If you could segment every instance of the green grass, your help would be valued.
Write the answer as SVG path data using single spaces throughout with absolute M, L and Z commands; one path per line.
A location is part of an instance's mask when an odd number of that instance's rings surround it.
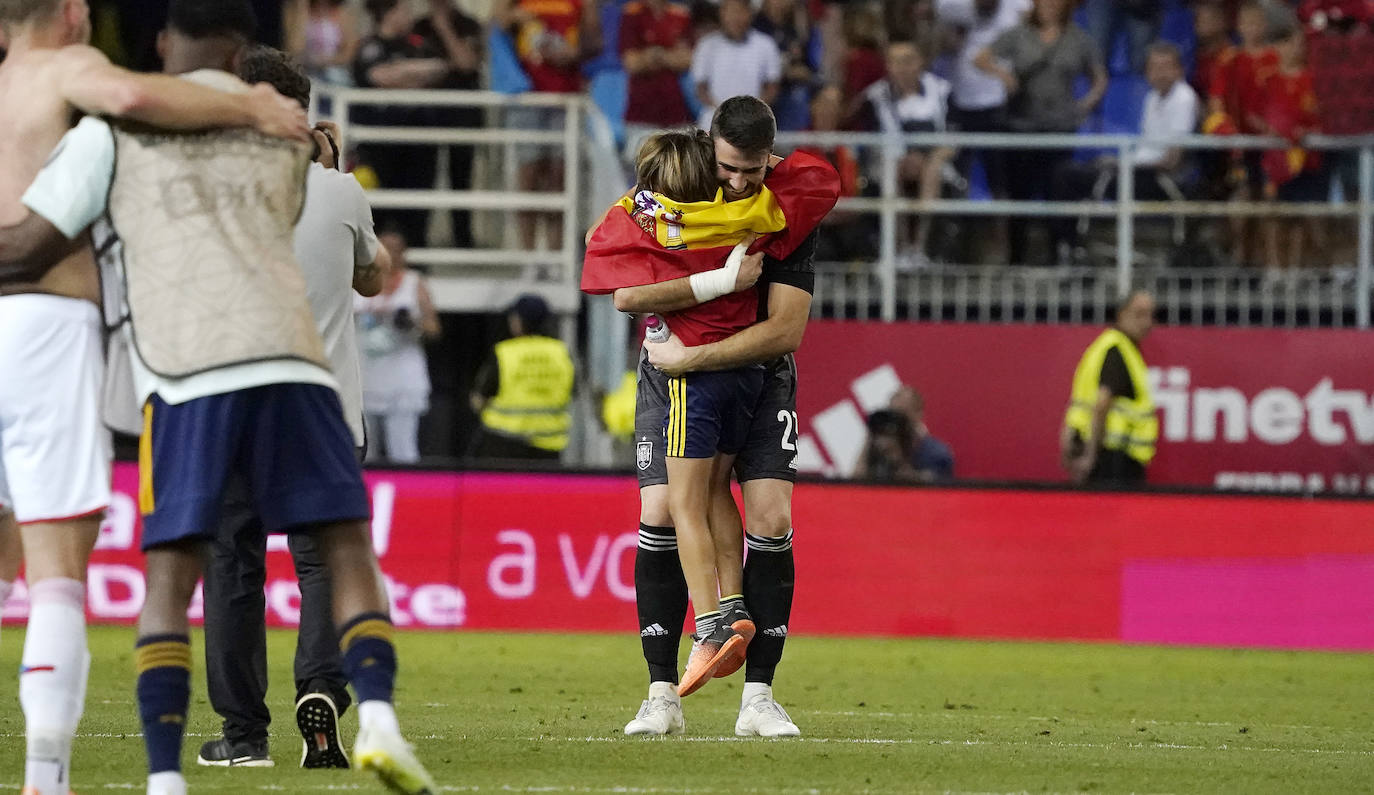
M 1374 707 L 1370 698 L 1373 662 L 1365 655 L 1180 649 L 1103 645 L 793 638 L 775 692 L 804 731 L 803 739 L 787 741 L 739 740 L 732 735 L 742 679 L 719 680 L 685 701 L 688 733 L 677 739 L 630 739 L 620 734 L 646 690 L 635 636 L 469 633 L 400 635 L 403 670 L 397 696 L 402 724 L 445 791 L 584 792 L 1134 792 L 1333 793 L 1374 791 Z M 72 774 L 79 793 L 143 787 L 143 748 L 132 697 L 131 629 L 101 627 L 92 631 L 93 672 Z M 205 769 L 193 764 L 200 743 L 216 735 L 219 723 L 206 702 L 199 670 L 184 756 L 193 792 L 379 791 L 372 781 L 347 771 L 310 772 L 298 770 L 299 744 L 291 714 L 290 633 L 271 634 L 274 769 Z M 23 725 L 11 687 L 0 710 L 0 790 L 13 791 L 21 784 Z M 0 671 L 16 670 L 23 630 L 7 627 L 0 649 Z M 350 741 L 357 723 L 351 709 L 343 723 Z

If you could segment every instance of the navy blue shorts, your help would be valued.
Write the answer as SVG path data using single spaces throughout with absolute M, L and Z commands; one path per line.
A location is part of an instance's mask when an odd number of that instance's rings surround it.
M 693 373 L 668 380 L 669 407 L 664 421 L 665 449 L 667 457 L 692 458 L 710 458 L 717 453 L 736 454 L 744 447 L 766 374 L 762 367 L 755 366 L 733 370 Z
M 242 477 L 250 492 L 252 505 L 268 533 L 310 527 L 323 523 L 367 519 L 371 514 L 354 447 L 336 392 L 328 387 L 299 383 L 267 385 L 169 405 L 154 394 L 144 408 L 144 430 L 140 443 L 140 509 L 144 517 L 143 550 L 187 539 L 206 538 L 215 533 L 226 482 L 231 475 Z

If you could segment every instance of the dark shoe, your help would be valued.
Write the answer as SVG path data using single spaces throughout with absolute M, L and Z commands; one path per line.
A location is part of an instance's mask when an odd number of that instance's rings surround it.
M 339 740 L 338 713 L 332 698 L 322 693 L 308 693 L 296 703 L 296 722 L 303 738 L 304 745 L 300 767 L 308 769 L 331 768 L 350 768 L 349 760 Z
M 212 766 L 273 767 L 274 763 L 268 753 L 268 744 L 266 740 L 233 742 L 224 737 L 203 743 L 196 763 L 203 766 Z

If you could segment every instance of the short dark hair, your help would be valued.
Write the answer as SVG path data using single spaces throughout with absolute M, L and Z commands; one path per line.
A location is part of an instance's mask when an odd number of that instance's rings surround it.
M 772 153 L 777 129 L 775 117 L 768 104 L 753 96 L 741 95 L 724 100 L 716 110 L 712 120 L 710 132 L 713 139 L 720 139 L 748 155 L 758 155 Z
M 215 37 L 239 37 L 246 40 L 252 40 L 257 30 L 257 20 L 251 4 L 246 0 L 171 0 L 168 16 L 168 27 L 192 39 L 203 39 Z
M 246 48 L 242 54 L 237 75 L 248 84 L 268 83 L 279 93 L 300 103 L 303 108 L 308 108 L 311 94 L 311 83 L 302 66 L 293 58 L 280 50 L 264 45 L 255 44 Z
M 44 15 L 54 15 L 59 7 L 59 0 L 0 0 L 0 25 L 7 26 L 19 25 Z

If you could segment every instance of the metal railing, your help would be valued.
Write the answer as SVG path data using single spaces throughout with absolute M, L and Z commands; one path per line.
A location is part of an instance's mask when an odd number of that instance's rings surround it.
M 1287 141 L 1251 136 L 1187 136 L 1149 140 L 1129 135 L 1028 134 L 787 133 L 779 135 L 779 148 L 846 146 L 877 157 L 878 196 L 842 198 L 836 210 L 878 216 L 877 259 L 858 267 L 841 263 L 818 263 L 817 315 L 890 321 L 905 319 L 1016 322 L 1101 322 L 1110 306 L 1136 283 L 1154 288 L 1166 315 L 1173 322 L 1248 325 L 1340 325 L 1370 327 L 1372 289 L 1374 277 L 1374 135 L 1348 139 L 1315 135 L 1303 141 L 1305 149 L 1359 152 L 1355 201 L 1294 203 L 1194 201 L 1142 201 L 1134 198 L 1136 154 L 1141 145 L 1192 150 L 1287 149 Z M 1142 267 L 1137 264 L 1137 222 L 1141 217 L 1166 216 L 1172 218 L 1265 217 L 1351 218 L 1358 229 L 1354 269 L 1286 271 L 1275 275 L 1247 268 L 1201 269 Z M 898 161 L 909 147 L 931 148 L 940 146 L 981 149 L 1045 149 L 1106 150 L 1115 156 L 1116 199 L 1068 202 L 947 199 L 925 201 L 903 197 L 898 186 Z M 900 219 L 916 214 L 958 218 L 1031 216 L 1113 220 L 1114 228 L 1113 269 L 936 266 L 909 273 L 900 272 L 897 229 Z
M 431 288 L 439 309 L 453 311 L 486 311 L 508 305 L 520 292 L 539 292 L 561 316 L 569 316 L 580 309 L 581 240 L 592 213 L 614 201 L 623 187 L 609 123 L 586 96 L 532 93 L 511 95 L 482 91 L 356 89 L 317 85 L 312 97 L 312 118 L 327 118 L 337 123 L 348 148 L 373 144 L 417 144 L 434 146 L 436 154 L 448 146 L 474 146 L 492 178 L 489 185 L 409 190 L 378 188 L 367 192 L 374 210 L 485 211 L 497 212 L 495 246 L 467 248 L 430 247 L 413 240 L 409 260 L 431 269 Z M 469 127 L 412 127 L 369 125 L 353 121 L 356 108 L 372 106 L 419 108 L 474 108 L 491 111 L 519 108 L 561 109 L 561 124 L 555 129 L 509 129 L 498 113 L 491 113 L 486 125 Z M 562 192 L 522 191 L 519 186 L 517 147 L 539 145 L 559 149 L 563 166 Z M 559 216 L 561 245 L 557 249 L 521 248 L 514 216 L 522 211 Z

